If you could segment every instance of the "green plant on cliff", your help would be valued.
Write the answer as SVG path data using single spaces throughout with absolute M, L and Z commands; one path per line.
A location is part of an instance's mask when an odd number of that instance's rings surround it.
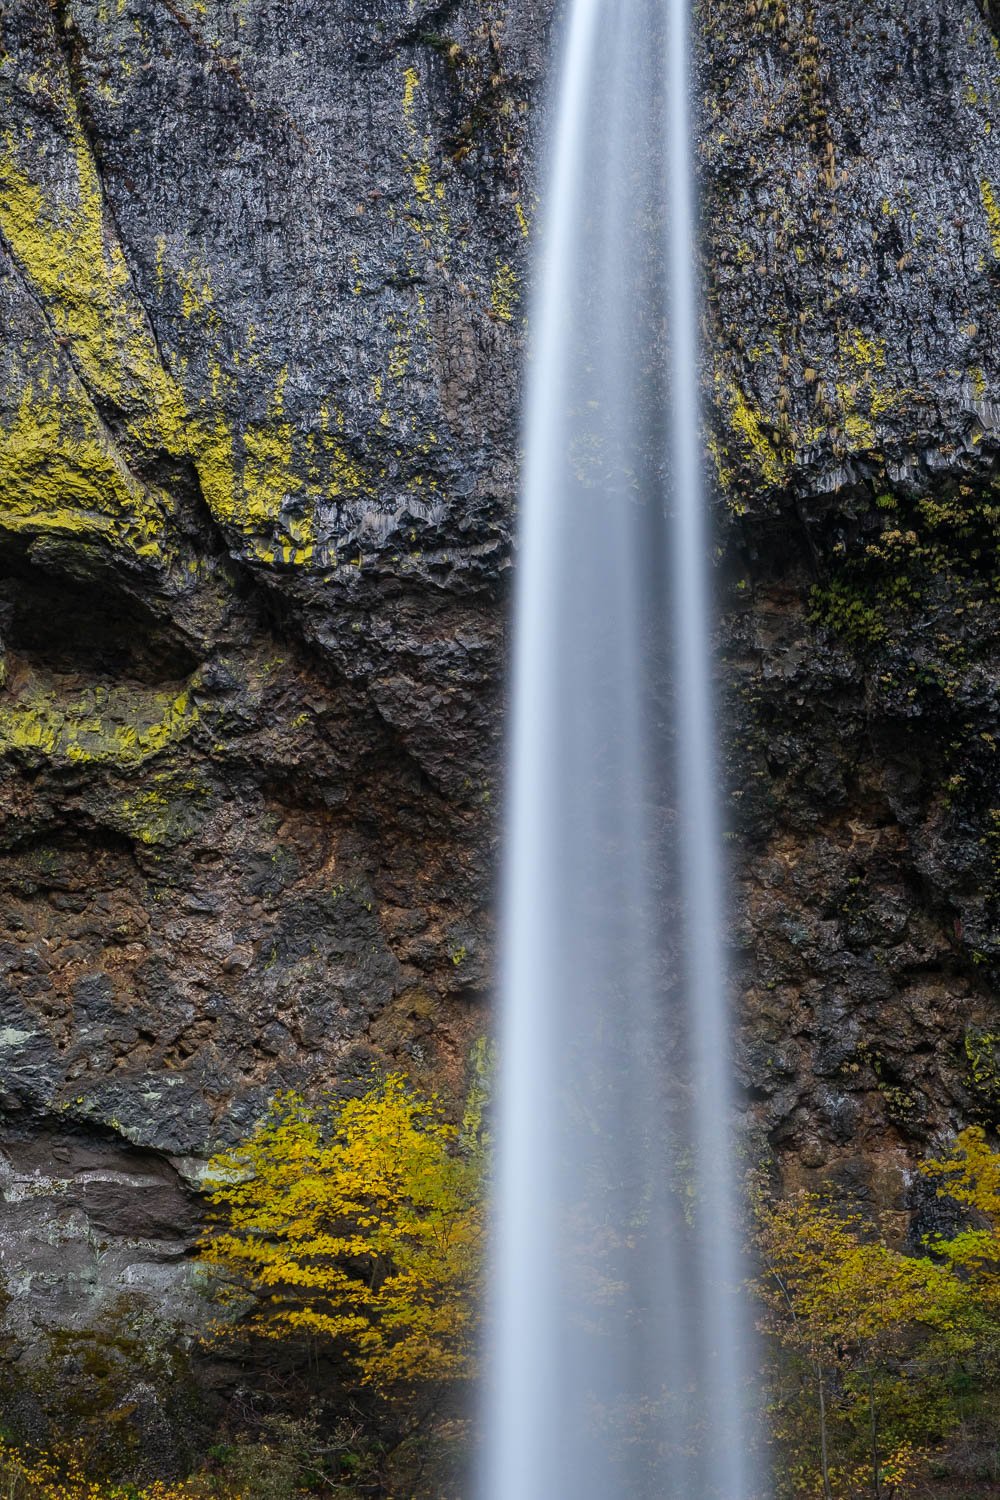
M 376 1079 L 362 1097 L 345 1101 L 328 1096 L 311 1105 L 295 1094 L 281 1095 L 249 1141 L 212 1159 L 208 1184 L 216 1222 L 201 1247 L 202 1260 L 217 1270 L 221 1295 L 236 1300 L 252 1298 L 249 1326 L 263 1337 L 286 1338 L 303 1335 L 335 1341 L 351 1358 L 363 1383 L 390 1394 L 466 1380 L 476 1372 L 475 1346 L 484 1235 L 484 1167 L 488 1144 L 483 1125 L 484 1094 L 478 1079 L 460 1127 L 447 1121 L 438 1098 L 418 1096 L 399 1073 Z
M 966 1079 L 967 1085 L 975 1095 L 982 1111 L 994 1114 L 1000 1106 L 1000 1063 L 998 1056 L 1000 1034 L 977 1027 L 970 1027 L 965 1033 L 963 1045 L 967 1064 Z
M 967 1298 L 979 1316 L 993 1320 L 1000 1331 L 1000 1155 L 993 1149 L 985 1129 L 971 1126 L 960 1134 L 950 1152 L 941 1158 L 922 1163 L 921 1172 L 934 1182 L 939 1196 L 950 1199 L 969 1211 L 971 1222 L 950 1237 L 938 1236 L 933 1239 L 933 1248 L 946 1264 L 961 1274 Z
M 810 621 L 827 627 L 837 634 L 845 636 L 855 644 L 875 644 L 884 639 L 888 628 L 879 613 L 852 584 L 842 579 L 834 579 L 828 586 L 814 586 L 810 596 Z
M 992 490 L 979 491 L 968 485 L 959 485 L 945 493 L 917 498 L 879 495 L 872 515 L 880 513 L 877 530 L 864 530 L 841 545 L 842 559 L 834 576 L 811 591 L 811 619 L 861 647 L 872 648 L 933 624 L 935 643 L 951 657 L 961 656 L 962 625 L 972 625 L 978 612 L 1000 598 L 995 562 L 1000 538 L 1000 507 Z M 950 617 L 954 629 L 942 635 L 942 622 Z

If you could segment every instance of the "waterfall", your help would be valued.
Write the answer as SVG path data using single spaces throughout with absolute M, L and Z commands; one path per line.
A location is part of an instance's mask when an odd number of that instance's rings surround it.
M 718 800 L 711 683 L 709 557 L 698 428 L 695 209 L 689 115 L 689 0 L 571 0 L 564 31 L 533 305 L 525 434 L 502 949 L 498 1153 L 483 1495 L 490 1500 L 742 1500 L 753 1492 L 744 1409 L 746 1342 L 734 1208 L 732 1118 Z

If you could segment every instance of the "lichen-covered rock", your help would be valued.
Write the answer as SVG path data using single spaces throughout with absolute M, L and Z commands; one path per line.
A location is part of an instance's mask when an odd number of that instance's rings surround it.
M 723 634 L 728 766 L 739 897 L 736 937 L 746 1026 L 742 1066 L 756 1111 L 794 1176 L 834 1181 L 902 1210 L 912 1190 L 907 1166 L 933 1136 L 971 1118 L 1000 1118 L 994 1054 L 1000 1021 L 997 711 L 1000 706 L 1000 401 L 1000 216 L 997 211 L 1000 49 L 990 16 L 974 4 L 736 0 L 706 9 L 701 150 L 705 192 L 706 410 L 722 508 L 726 605 Z
M 32 1320 L 79 1323 L 115 1294 L 148 1290 L 165 1316 L 191 1317 L 184 1256 L 157 1250 L 140 1173 L 98 1178 L 44 1167 L 40 1143 L 62 1133 L 81 1160 L 115 1137 L 180 1192 L 210 1149 L 247 1131 L 277 1088 L 353 1084 L 378 1060 L 398 1060 L 425 1082 L 458 1094 L 488 985 L 503 665 L 502 642 L 514 488 L 524 262 L 534 205 L 528 134 L 545 52 L 544 15 L 514 4 L 288 4 L 288 0 L 15 0 L 0 17 L 0 296 L 5 334 L 0 345 L 0 1085 L 9 1180 L 0 1243 L 22 1345 Z M 67 1223 L 54 1245 L 104 1244 L 92 1298 L 44 1290 L 51 1224 Z M 76 1248 L 58 1251 L 74 1287 Z
M 9 1270 L 38 1253 L 67 1209 L 74 1267 L 94 1235 L 104 1246 L 87 1308 L 138 1285 L 169 1315 L 189 1316 L 188 1271 L 160 1231 L 211 1147 L 247 1130 L 277 1087 L 355 1083 L 374 1060 L 397 1059 L 423 1080 L 457 1093 L 490 981 L 506 598 L 516 486 L 518 389 L 551 4 L 528 0 L 8 0 L 0 20 L 0 308 L 0 1095 L 8 1144 L 0 1257 L 18 1301 L 17 1329 L 78 1316 Z M 903 1210 L 909 1160 L 956 1120 L 1000 1117 L 1000 863 L 997 432 L 1000 403 L 1000 60 L 993 13 L 968 0 L 715 0 L 698 11 L 704 229 L 706 434 L 718 503 L 726 746 L 744 1035 L 740 1063 L 753 1111 L 795 1176 L 829 1176 Z M 54 1141 L 71 1155 L 58 1172 L 41 1159 Z

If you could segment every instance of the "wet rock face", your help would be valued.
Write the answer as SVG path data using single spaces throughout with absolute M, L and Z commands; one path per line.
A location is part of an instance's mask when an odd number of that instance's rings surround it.
M 29 1258 L 68 1204 L 73 1226 L 116 1248 L 100 1260 L 103 1296 L 156 1270 L 160 1307 L 188 1315 L 185 1264 L 157 1236 L 204 1152 L 245 1132 L 277 1087 L 355 1086 L 373 1061 L 392 1060 L 457 1094 L 489 984 L 505 620 L 517 454 L 516 415 L 540 105 L 552 7 L 544 0 L 370 0 L 13 0 L 2 20 L 0 150 L 0 597 L 0 1065 L 9 1214 L 0 1231 L 6 1265 Z M 990 14 L 964 0 L 715 0 L 699 16 L 708 439 L 718 500 L 727 772 L 735 856 L 737 972 L 746 1017 L 740 1063 L 755 1115 L 797 1175 L 822 1174 L 902 1207 L 906 1163 L 938 1129 L 1000 1113 L 998 880 L 996 392 L 1000 389 L 1000 62 Z M 64 1172 L 41 1160 L 57 1135 L 73 1156 Z M 88 1151 L 129 1158 L 92 1168 Z
M 706 216 L 707 415 L 724 518 L 726 607 L 722 648 L 732 829 L 737 838 L 738 965 L 746 1015 L 742 1066 L 756 1115 L 798 1179 L 829 1179 L 901 1209 L 913 1193 L 906 1167 L 937 1133 L 973 1118 L 999 1118 L 997 746 L 1000 513 L 997 509 L 1000 241 L 996 132 L 1000 66 L 991 16 L 975 5 L 753 1 L 706 11 L 702 155 Z
M 69 1217 L 80 1244 L 101 1240 L 100 1295 L 140 1288 L 152 1262 L 163 1316 L 190 1316 L 182 1258 L 159 1253 L 143 1172 L 96 1178 L 45 1166 L 42 1142 L 69 1130 L 76 1151 L 142 1148 L 171 1180 L 219 1143 L 244 1135 L 277 1088 L 360 1085 L 373 1063 L 392 1061 L 458 1096 L 488 987 L 502 681 L 525 252 L 534 207 L 529 131 L 546 45 L 545 7 L 515 4 L 297 3 L 280 0 L 14 0 L 1 16 L 0 90 L 6 127 L 0 150 L 0 809 L 0 1090 L 11 1203 L 0 1237 L 5 1268 L 36 1260 L 40 1276 L 16 1289 L 43 1321 L 70 1316 L 44 1289 L 48 1226 Z
M 131 1286 L 155 1293 L 172 1281 L 171 1265 L 183 1258 L 197 1222 L 195 1196 L 172 1168 L 157 1155 L 144 1153 L 112 1140 L 111 1133 L 86 1135 L 70 1128 L 37 1129 L 18 1143 L 18 1165 L 1 1164 L 4 1198 L 2 1213 L 5 1270 L 14 1313 L 10 1326 L 17 1328 L 28 1299 L 23 1292 L 45 1304 L 57 1322 L 82 1332 L 99 1324 L 115 1294 Z M 33 1331 L 29 1321 L 25 1326 L 29 1342 Z

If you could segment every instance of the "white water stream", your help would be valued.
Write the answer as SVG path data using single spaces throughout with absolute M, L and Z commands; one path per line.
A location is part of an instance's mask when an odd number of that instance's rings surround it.
M 564 31 L 531 324 L 533 354 L 527 395 L 502 952 L 501 1070 L 484 1500 L 743 1500 L 752 1493 L 743 1407 L 746 1344 L 736 1231 L 726 973 L 711 661 L 710 545 L 705 518 L 697 403 L 698 305 L 689 109 L 689 0 L 571 0 Z

